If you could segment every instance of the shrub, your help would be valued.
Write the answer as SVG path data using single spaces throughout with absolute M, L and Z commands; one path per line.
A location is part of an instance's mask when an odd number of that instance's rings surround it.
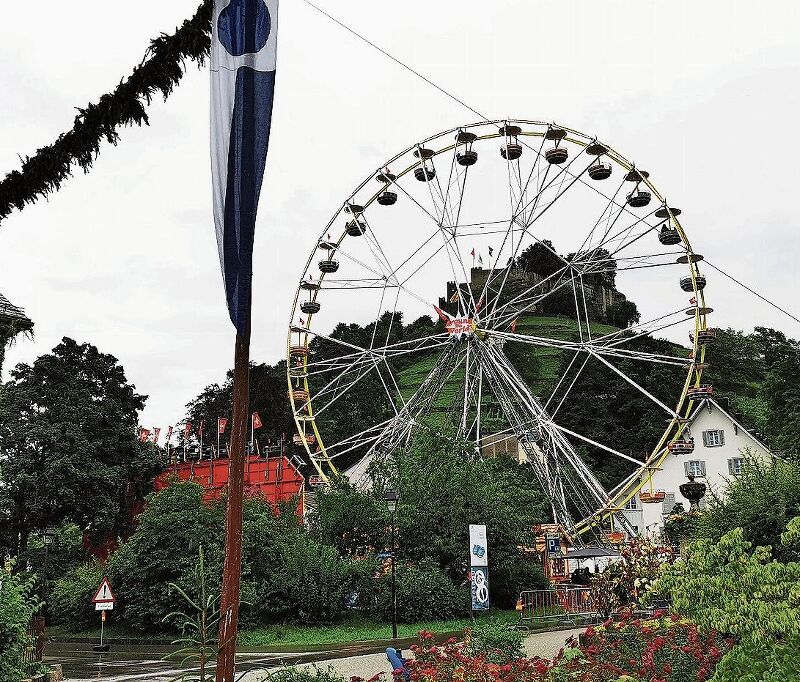
M 277 670 L 270 673 L 269 678 L 270 682 L 345 682 L 345 678 L 335 672 L 333 668 L 320 669 L 315 666 L 311 669 L 295 667 L 285 667 Z M 369 679 L 369 682 L 376 682 L 379 676 Z M 351 678 L 351 682 L 354 680 L 361 680 L 361 678 Z
M 751 551 L 752 545 L 745 540 L 742 529 L 734 529 L 716 542 L 701 540 L 690 545 L 685 561 L 676 563 L 667 569 L 657 582 L 656 590 L 672 597 L 674 609 L 690 617 L 704 628 L 718 630 L 735 638 L 738 644 L 723 660 L 715 680 L 729 682 L 736 680 L 771 681 L 797 679 L 800 668 L 800 594 L 800 563 L 771 561 L 771 548 L 758 547 Z M 783 536 L 784 547 L 796 548 L 800 537 L 800 517 L 789 522 Z
M 39 601 L 34 596 L 35 578 L 32 574 L 12 573 L 13 563 L 8 561 L 0 570 L 0 682 L 14 682 L 24 677 L 23 656 L 31 643 L 28 636 L 28 627 L 33 616 L 39 608 Z
M 772 547 L 776 558 L 783 561 L 800 560 L 800 546 L 796 549 L 781 544 L 780 537 L 791 518 L 800 515 L 800 465 L 794 462 L 775 459 L 765 462 L 754 459 L 746 454 L 742 474 L 733 480 L 724 499 L 712 499 L 708 507 L 699 520 L 699 537 L 715 541 L 736 528 L 742 528 L 744 539 L 755 545 L 768 545 Z
M 542 659 L 512 658 L 504 662 L 492 662 L 483 654 L 473 655 L 465 642 L 456 642 L 455 638 L 440 646 L 436 646 L 432 632 L 423 631 L 419 633 L 421 642 L 410 647 L 416 658 L 408 662 L 406 667 L 413 682 L 452 682 L 456 679 L 460 682 L 544 682 L 550 667 L 549 661 Z M 399 682 L 404 678 L 396 672 L 395 680 Z
M 53 623 L 63 623 L 69 625 L 71 629 L 77 630 L 97 625 L 97 615 L 91 604 L 91 600 L 99 586 L 104 576 L 104 568 L 96 563 L 75 567 L 55 582 L 49 594 L 48 603 L 48 612 Z
M 466 586 L 458 588 L 443 571 L 430 561 L 424 561 L 417 565 L 398 564 L 396 581 L 398 620 L 408 623 L 447 619 L 469 615 L 469 591 Z M 377 594 L 377 611 L 385 619 L 390 621 L 392 614 L 391 587 L 391 577 L 388 573 L 373 584 Z
M 707 635 L 701 635 L 695 625 L 677 616 L 638 620 L 629 616 L 617 623 L 607 621 L 598 628 L 588 628 L 578 641 L 574 640 L 555 657 L 550 678 L 555 681 L 568 680 L 578 682 L 615 682 L 620 679 L 654 682 L 703 682 L 711 677 L 715 667 L 729 646 L 713 631 Z
M 523 631 L 509 623 L 503 622 L 492 617 L 486 620 L 476 623 L 472 629 L 468 631 L 465 641 L 468 654 L 474 657 L 483 657 L 491 663 L 503 664 L 511 660 L 523 658 L 524 654 L 522 646 L 524 635 Z

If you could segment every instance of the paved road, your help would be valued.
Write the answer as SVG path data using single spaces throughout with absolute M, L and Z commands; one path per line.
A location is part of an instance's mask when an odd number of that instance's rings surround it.
M 45 653 L 45 663 L 62 663 L 67 682 L 81 682 L 91 680 L 103 680 L 107 682 L 168 682 L 184 672 L 174 663 L 162 660 L 164 656 L 174 649 L 170 647 L 131 645 L 114 645 L 109 653 L 103 654 L 93 652 L 90 644 L 48 643 Z M 266 677 L 270 669 L 287 665 L 315 665 L 322 668 L 330 667 L 347 679 L 356 674 L 366 679 L 380 671 L 390 672 L 384 653 L 386 643 L 373 643 L 313 652 L 285 652 L 279 653 L 237 652 L 238 678 L 243 682 L 258 682 Z M 529 635 L 525 641 L 526 654 L 530 656 L 552 657 L 568 637 L 581 630 L 569 630 Z

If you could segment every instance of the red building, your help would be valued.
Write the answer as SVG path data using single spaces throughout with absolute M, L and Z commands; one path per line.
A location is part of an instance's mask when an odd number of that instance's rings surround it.
M 304 478 L 295 465 L 285 456 L 276 454 L 268 457 L 250 455 L 245 459 L 244 476 L 245 493 L 262 495 L 274 505 L 299 497 L 299 506 L 298 510 L 301 515 L 304 507 Z M 157 492 L 168 486 L 171 477 L 176 476 L 182 481 L 192 480 L 205 487 L 204 500 L 218 500 L 228 485 L 228 470 L 229 460 L 224 458 L 174 463 L 154 481 L 154 487 Z

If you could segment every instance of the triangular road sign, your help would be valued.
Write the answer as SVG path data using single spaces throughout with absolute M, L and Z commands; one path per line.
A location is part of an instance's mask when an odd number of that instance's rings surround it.
M 116 600 L 109 581 L 105 576 L 101 584 L 92 600 L 92 603 L 100 603 L 115 602 Z

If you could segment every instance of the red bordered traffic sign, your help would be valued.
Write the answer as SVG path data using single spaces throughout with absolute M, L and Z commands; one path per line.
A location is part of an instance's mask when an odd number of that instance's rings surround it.
M 102 582 L 95 595 L 92 600 L 92 603 L 96 604 L 105 603 L 114 603 L 116 599 L 109 581 L 108 578 L 104 577 Z

